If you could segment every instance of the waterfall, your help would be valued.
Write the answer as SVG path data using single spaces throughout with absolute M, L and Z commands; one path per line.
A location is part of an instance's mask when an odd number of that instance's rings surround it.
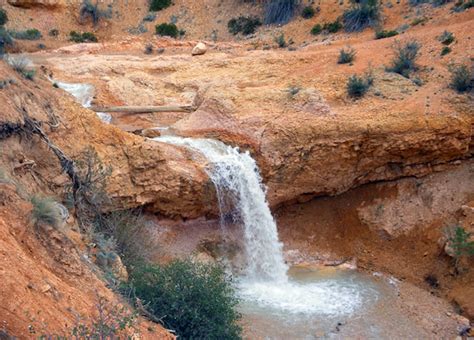
M 83 107 L 87 108 L 91 107 L 92 100 L 94 96 L 94 88 L 91 84 L 72 83 L 68 83 L 56 81 L 54 83 L 60 88 L 71 94 Z M 98 117 L 103 121 L 110 124 L 112 118 L 110 114 L 101 112 L 97 112 Z
M 257 281 L 286 282 L 288 268 L 283 259 L 282 246 L 278 238 L 277 227 L 266 200 L 265 190 L 255 161 L 248 152 L 240 152 L 238 148 L 231 147 L 217 140 L 205 139 L 184 138 L 175 136 L 164 136 L 153 139 L 154 140 L 187 147 L 197 151 L 204 155 L 209 162 L 206 170 L 216 189 L 221 217 L 221 224 L 231 223 L 241 225 L 243 229 L 244 248 L 246 261 L 246 267 L 243 274 L 247 280 Z

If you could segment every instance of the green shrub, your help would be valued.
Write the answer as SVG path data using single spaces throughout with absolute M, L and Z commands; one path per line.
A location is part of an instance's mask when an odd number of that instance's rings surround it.
M 4 9 L 0 8 L 0 26 L 1 26 L 5 25 L 8 21 L 8 17 L 6 11 Z
M 155 11 L 159 11 L 171 6 L 172 2 L 171 0 L 151 0 L 149 6 L 149 10 L 154 12 Z
M 337 19 L 336 21 L 329 23 L 325 23 L 323 26 L 323 30 L 327 31 L 329 33 L 335 33 L 339 31 L 343 26 L 341 22 Z
M 452 51 L 450 47 L 448 46 L 444 46 L 441 51 L 440 55 L 443 56 L 448 54 Z
M 52 198 L 46 197 L 33 196 L 31 199 L 32 206 L 33 204 L 32 216 L 35 223 L 43 222 L 55 227 L 59 226 L 62 220 L 61 212 L 57 204 Z
M 454 265 L 457 273 L 461 272 L 460 271 L 460 260 L 464 257 L 470 257 L 474 256 L 474 242 L 470 240 L 472 233 L 466 231 L 463 227 L 459 226 L 454 226 L 446 229 L 446 235 L 448 239 L 448 243 L 453 252 L 453 255 L 455 260 Z
M 285 24 L 293 17 L 294 13 L 298 6 L 299 2 L 298 0 L 268 0 L 265 7 L 265 11 L 264 22 L 267 24 Z
M 310 32 L 313 35 L 317 35 L 321 33 L 322 31 L 322 26 L 319 24 L 317 24 L 313 26 Z
M 450 86 L 458 92 L 462 93 L 467 91 L 471 89 L 474 81 L 473 76 L 474 78 L 473 72 L 465 65 L 455 65 L 450 67 L 451 77 L 451 81 Z
M 351 0 L 352 4 L 350 8 L 345 11 L 342 16 L 345 30 L 349 32 L 361 31 L 366 28 L 374 26 L 379 21 L 380 17 L 380 8 L 378 0 Z
M 453 249 L 455 257 L 458 258 L 464 256 L 474 256 L 474 242 L 468 240 L 472 234 L 466 231 L 463 227 L 459 226 L 455 226 L 454 229 L 449 236 L 448 241 L 450 241 L 452 249 Z
M 77 43 L 92 42 L 97 42 L 98 40 L 94 33 L 88 32 L 82 32 L 71 31 L 70 34 L 70 41 L 77 42 Z
M 287 42 L 286 41 L 283 33 L 281 34 L 276 38 L 275 37 L 275 42 L 277 43 L 280 48 L 284 48 L 288 46 Z
M 341 49 L 340 52 L 338 60 L 338 64 L 345 64 L 350 63 L 354 60 L 356 53 L 356 51 L 351 47 L 346 48 L 348 49 Z
M 348 95 L 353 98 L 359 98 L 365 95 L 371 86 L 373 82 L 373 78 L 372 78 L 371 74 L 367 74 L 363 76 L 361 76 L 353 75 L 348 78 L 347 84 L 346 86 Z
M 179 33 L 178 29 L 176 25 L 171 23 L 170 24 L 166 23 L 161 23 L 163 24 L 156 25 L 155 28 L 156 34 L 162 36 L 167 36 L 175 38 L 177 38 Z
M 132 271 L 127 287 L 146 306 L 147 310 L 157 318 L 162 319 L 166 327 L 174 330 L 179 337 L 185 339 L 241 339 L 241 328 L 238 323 L 240 315 L 235 309 L 238 301 L 235 297 L 235 292 L 232 286 L 221 267 L 214 265 L 196 263 L 176 260 L 164 266 L 154 265 L 146 265 L 139 267 Z
M 310 18 L 314 17 L 315 13 L 315 11 L 313 7 L 311 6 L 305 6 L 302 11 L 301 16 L 306 19 L 310 19 Z
M 461 12 L 467 9 L 474 7 L 474 0 L 459 0 L 455 5 L 453 8 L 453 11 L 457 12 Z
M 13 43 L 13 41 L 10 35 L 7 30 L 3 27 L 0 26 L 0 59 L 4 55 L 6 47 L 12 45 Z
M 386 30 L 380 30 L 382 31 L 377 31 L 375 35 L 375 39 L 382 39 L 391 37 L 395 36 L 399 34 L 397 31 L 393 30 L 388 31 Z
M 416 60 L 418 57 L 418 53 L 421 46 L 417 41 L 409 41 L 402 45 L 400 42 L 396 42 L 393 48 L 395 53 L 391 66 L 387 68 L 388 71 L 397 73 L 403 76 L 408 78 L 411 72 L 416 70 Z
M 438 38 L 438 39 L 441 43 L 445 45 L 450 45 L 453 41 L 454 43 L 455 38 L 453 33 L 448 31 L 444 31 Z
M 259 18 L 255 17 L 248 17 L 240 16 L 240 17 L 229 20 L 228 24 L 228 28 L 229 32 L 235 35 L 241 33 L 244 35 L 249 35 L 254 33 L 258 27 L 262 24 Z
M 11 36 L 15 39 L 22 40 L 38 40 L 42 38 L 42 35 L 40 31 L 36 29 L 28 29 L 24 31 L 20 31 L 10 30 L 9 32 Z

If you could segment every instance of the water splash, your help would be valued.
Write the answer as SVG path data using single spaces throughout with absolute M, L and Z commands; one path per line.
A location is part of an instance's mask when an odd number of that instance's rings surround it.
M 277 227 L 266 200 L 265 192 L 256 162 L 248 152 L 239 152 L 238 148 L 231 147 L 217 140 L 205 139 L 184 138 L 175 136 L 164 136 L 153 139 L 154 140 L 188 147 L 198 151 L 204 155 L 209 162 L 207 169 L 208 174 L 216 189 L 221 216 L 221 223 L 224 225 L 228 223 L 237 224 L 243 227 L 244 244 L 246 265 L 244 272 L 245 278 L 250 281 L 257 281 L 286 282 L 288 268 L 283 259 L 282 246 L 278 238 Z
M 63 82 L 55 81 L 55 84 L 60 88 L 71 94 L 82 106 L 86 108 L 91 108 L 92 100 L 94 96 L 94 91 L 95 91 L 93 86 L 89 84 L 73 83 L 67 83 Z M 110 114 L 101 112 L 97 112 L 98 117 L 103 121 L 108 124 L 111 122 L 112 118 Z

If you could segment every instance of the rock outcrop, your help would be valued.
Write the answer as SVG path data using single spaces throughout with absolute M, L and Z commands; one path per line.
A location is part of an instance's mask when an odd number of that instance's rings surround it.
M 383 39 L 372 42 L 370 46 L 362 42 L 353 44 L 359 55 L 351 68 L 337 64 L 336 56 L 343 43 L 309 48 L 296 52 L 246 51 L 236 49 L 229 53 L 219 52 L 204 55 L 198 63 L 183 49 L 175 55 L 131 59 L 126 55 L 77 54 L 59 58 L 52 55 L 43 59 L 57 76 L 94 83 L 101 96 L 98 100 L 118 102 L 128 105 L 145 100 L 147 105 L 190 104 L 200 97 L 198 109 L 190 114 L 148 116 L 142 119 L 143 127 L 168 126 L 177 133 L 186 136 L 215 138 L 250 151 L 257 160 L 268 189 L 268 198 L 272 206 L 297 200 L 302 201 L 320 195 L 334 195 L 366 183 L 409 176 L 422 176 L 442 168 L 444 163 L 470 156 L 472 144 L 472 108 L 468 97 L 458 95 L 448 87 L 447 81 L 439 82 L 440 78 L 447 79 L 447 66 L 441 61 L 433 61 L 428 48 L 422 50 L 420 68 L 429 63 L 433 70 L 425 75 L 425 85 L 420 87 L 401 75 L 386 72 L 384 63 L 392 53 L 392 43 Z M 372 64 L 374 84 L 365 98 L 355 101 L 346 96 L 346 80 L 351 74 L 366 72 L 368 62 Z M 438 31 L 415 36 L 423 46 L 435 41 Z M 115 121 L 125 126 L 133 118 L 116 115 Z M 452 28 L 453 32 L 464 30 L 469 21 Z M 93 77 L 86 74 L 92 67 L 94 71 Z M 459 33 L 459 44 L 465 38 Z

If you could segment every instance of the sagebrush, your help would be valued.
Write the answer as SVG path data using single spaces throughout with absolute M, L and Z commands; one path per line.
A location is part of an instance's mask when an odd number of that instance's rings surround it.
M 394 56 L 392 60 L 391 66 L 387 68 L 388 71 L 397 73 L 405 77 L 409 78 L 411 72 L 415 71 L 417 69 L 416 62 L 421 45 L 417 41 L 414 40 L 406 42 L 403 44 L 397 41 L 393 46 Z

